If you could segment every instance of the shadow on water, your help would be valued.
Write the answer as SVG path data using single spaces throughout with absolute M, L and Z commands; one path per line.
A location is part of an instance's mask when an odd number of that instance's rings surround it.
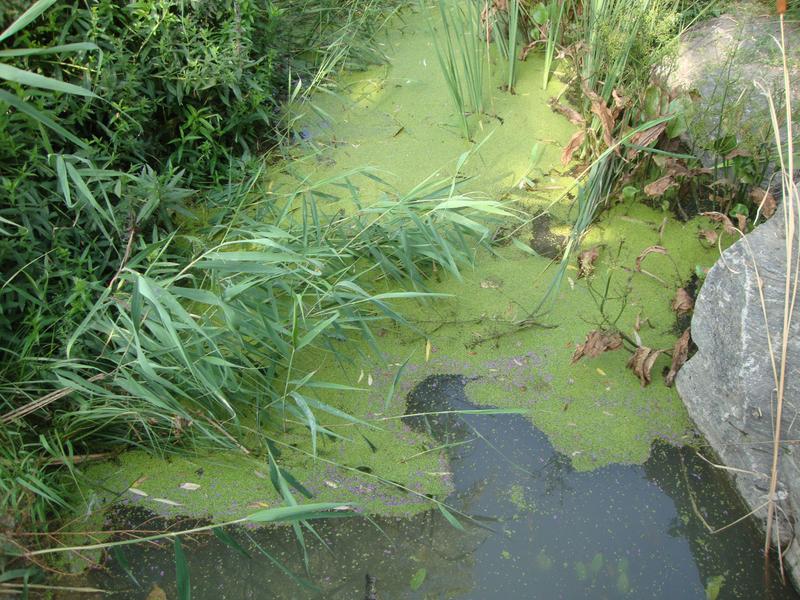
M 400 598 L 748 598 L 798 598 L 791 589 L 782 587 L 775 572 L 764 578 L 760 535 L 749 521 L 714 535 L 708 533 L 697 513 L 717 528 L 743 515 L 743 509 L 720 474 L 689 450 L 658 443 L 644 466 L 613 465 L 587 473 L 575 472 L 568 458 L 556 452 L 546 437 L 521 415 L 442 414 L 407 418 L 412 427 L 428 431 L 439 442 L 448 446 L 454 489 L 446 504 L 476 519 L 471 522 L 462 517 L 463 531 L 453 527 L 438 510 L 405 519 L 394 518 L 337 520 L 314 524 L 327 549 L 309 534 L 310 575 L 305 574 L 301 554 L 290 527 L 231 532 L 253 558 L 246 558 L 210 536 L 186 544 L 195 599 L 296 598 L 363 599 L 365 574 L 376 576 L 379 599 Z M 126 549 L 127 561 L 140 586 L 136 586 L 112 556 L 106 570 L 90 575 L 93 585 L 122 591 L 120 598 L 143 598 L 156 583 L 170 594 L 175 588 L 171 546 L 133 546 Z M 440 374 L 423 380 L 408 396 L 407 413 L 475 409 L 465 394 L 466 377 Z M 151 515 L 128 509 L 117 516 L 118 523 L 152 529 Z M 305 576 L 319 591 L 304 588 L 297 580 Z M 271 562 L 258 547 L 275 559 Z

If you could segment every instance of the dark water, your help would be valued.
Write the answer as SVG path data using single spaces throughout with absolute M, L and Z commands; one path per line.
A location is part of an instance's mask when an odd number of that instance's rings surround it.
M 212 537 L 186 543 L 194 599 L 305 598 L 363 599 L 365 573 L 376 576 L 378 598 L 519 598 L 532 599 L 627 598 L 704 599 L 718 593 L 716 598 L 798 598 L 791 589 L 782 587 L 774 571 L 764 572 L 760 535 L 748 521 L 717 534 L 708 534 L 697 512 L 717 528 L 746 513 L 720 474 L 689 451 L 658 444 L 644 466 L 610 466 L 587 473 L 574 472 L 568 458 L 555 452 L 546 437 L 521 415 L 441 415 L 408 419 L 412 427 L 429 430 L 440 443 L 453 444 L 449 451 L 455 489 L 446 504 L 475 520 L 459 517 L 464 530 L 455 529 L 438 510 L 407 519 L 337 520 L 314 524 L 328 548 L 308 534 L 310 574 L 304 572 L 301 552 L 290 528 L 231 532 L 253 558 L 244 557 Z M 91 574 L 91 584 L 120 591 L 118 598 L 144 598 L 156 583 L 174 598 L 174 570 L 171 545 L 127 547 L 125 557 L 141 587 L 136 586 L 112 556 L 106 571 Z M 433 376 L 420 383 L 408 396 L 408 413 L 473 409 L 465 395 L 465 379 L 460 376 Z M 152 530 L 151 515 L 128 511 L 125 520 Z

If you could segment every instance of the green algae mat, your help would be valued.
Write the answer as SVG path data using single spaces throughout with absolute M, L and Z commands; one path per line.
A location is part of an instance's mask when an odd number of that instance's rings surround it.
M 581 472 L 616 463 L 643 464 L 655 439 L 679 444 L 690 437 L 690 425 L 677 393 L 664 385 L 660 373 L 670 365 L 668 355 L 659 356 L 652 369 L 654 382 L 646 388 L 626 365 L 631 355 L 622 349 L 572 363 L 571 358 L 588 333 L 612 325 L 648 348 L 670 350 L 682 329 L 670 304 L 679 288 L 719 256 L 697 238 L 708 225 L 704 218 L 682 223 L 671 214 L 620 198 L 610 198 L 608 208 L 582 241 L 582 248 L 596 248 L 598 257 L 588 277 L 571 265 L 547 312 L 525 322 L 553 282 L 560 241 L 568 232 L 576 182 L 559 162 L 562 151 L 573 132 L 573 125 L 550 110 L 546 101 L 564 90 L 557 73 L 547 90 L 542 90 L 542 59 L 532 54 L 520 67 L 514 95 L 499 88 L 506 74 L 504 61 L 492 58 L 486 114 L 470 116 L 474 141 L 463 138 L 437 61 L 431 29 L 423 15 L 404 11 L 382 44 L 390 63 L 340 77 L 335 88 L 326 89 L 290 107 L 295 124 L 283 161 L 271 168 L 261 191 L 278 203 L 301 190 L 312 190 L 326 214 L 406 193 L 426 181 L 451 177 L 461 194 L 505 202 L 520 218 L 500 224 L 516 234 L 513 243 L 491 245 L 476 252 L 474 267 L 463 267 L 460 278 L 438 272 L 427 288 L 438 296 L 425 301 L 398 300 L 394 305 L 411 327 L 376 326 L 377 344 L 348 345 L 319 352 L 305 367 L 315 370 L 315 379 L 341 384 L 341 390 L 315 390 L 321 399 L 358 420 L 330 414 L 319 416 L 320 424 L 341 437 L 321 444 L 313 457 L 308 429 L 288 421 L 278 447 L 281 465 L 296 478 L 295 496 L 312 495 L 317 501 L 357 501 L 366 512 L 406 515 L 432 507 L 428 497 L 445 498 L 451 488 L 445 454 L 429 436 L 404 426 L 405 397 L 415 384 L 434 373 L 470 376 L 467 391 L 473 403 L 522 411 Z M 90 468 L 88 477 L 103 489 L 121 492 L 123 499 L 163 514 L 230 519 L 283 502 L 271 484 L 265 456 L 255 451 L 248 454 L 229 452 L 203 456 L 155 457 L 139 452 L 123 453 L 116 461 Z

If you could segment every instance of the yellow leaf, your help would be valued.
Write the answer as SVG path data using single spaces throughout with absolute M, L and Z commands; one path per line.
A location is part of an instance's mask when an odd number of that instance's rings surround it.
M 429 338 L 427 341 L 426 339 L 425 354 L 425 362 L 429 362 L 431 351 L 431 342 Z
M 600 375 L 604 377 L 608 375 L 601 369 L 599 368 L 596 368 L 596 372 Z

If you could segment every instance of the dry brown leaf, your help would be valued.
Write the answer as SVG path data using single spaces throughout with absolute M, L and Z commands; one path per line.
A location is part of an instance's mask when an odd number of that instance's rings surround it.
M 702 212 L 700 216 L 706 216 L 716 222 L 722 223 L 724 231 L 729 234 L 734 235 L 740 232 L 733 224 L 728 216 L 722 213 L 712 211 L 710 212 Z
M 694 306 L 694 301 L 690 294 L 685 290 L 687 289 L 681 287 L 677 291 L 675 297 L 671 304 L 671 309 L 679 314 L 685 314 L 691 311 Z
M 603 137 L 604 141 L 608 147 L 614 146 L 613 131 L 616 119 L 607 105 L 604 99 L 595 92 L 589 88 L 585 81 L 582 86 L 583 93 L 590 101 L 592 113 L 597 116 L 601 123 L 603 131 Z
M 674 179 L 672 175 L 666 175 L 650 183 L 644 187 L 644 191 L 648 196 L 655 197 L 661 197 L 666 191 L 668 189 L 677 183 Z
M 562 164 L 566 165 L 571 161 L 574 154 L 580 147 L 583 144 L 586 134 L 585 130 L 580 130 L 573 135 L 562 153 L 561 160 Z
M 591 112 L 597 116 L 600 120 L 603 128 L 603 137 L 605 144 L 609 147 L 614 146 L 614 140 L 612 135 L 615 123 L 615 119 L 605 102 L 601 97 L 587 88 L 585 91 L 591 102 Z
M 678 372 L 686 361 L 688 356 L 690 341 L 690 329 L 687 328 L 675 343 L 672 354 L 672 361 L 671 366 L 668 372 L 665 376 L 665 384 L 669 387 L 671 387 Z
M 736 216 L 738 229 L 743 232 L 746 230 L 747 222 L 747 215 L 742 213 L 737 213 Z
M 636 146 L 647 147 L 659 138 L 666 128 L 667 124 L 665 123 L 660 123 L 643 131 L 638 132 L 631 137 L 630 143 Z M 637 151 L 634 149 L 628 153 L 635 155 Z
M 622 338 L 619 333 L 600 330 L 596 330 L 589 333 L 583 343 L 578 345 L 572 357 L 571 361 L 573 364 L 585 356 L 592 358 L 596 357 L 605 352 L 619 349 L 622 345 Z
M 717 232 L 713 230 L 700 230 L 698 237 L 702 240 L 704 240 L 711 244 L 716 244 L 719 236 Z
M 572 123 L 576 125 L 583 126 L 585 125 L 585 119 L 574 109 L 558 102 L 555 98 L 551 98 L 548 103 L 553 111 L 558 113 L 567 118 Z
M 748 157 L 753 155 L 742 148 L 737 147 L 725 156 L 726 161 L 736 157 Z
M 524 46 L 519 53 L 518 58 L 521 61 L 525 61 L 529 53 L 533 51 L 533 50 L 538 44 L 543 43 L 543 40 L 533 40 Z
M 577 278 L 579 278 L 591 275 L 594 269 L 594 264 L 599 256 L 599 246 L 595 246 L 578 254 L 578 273 Z
M 761 212 L 767 219 L 773 216 L 777 208 L 777 204 L 774 197 L 770 192 L 759 187 L 755 187 L 750 193 L 751 200 L 758 205 Z
M 636 350 L 628 362 L 627 367 L 633 370 L 635 374 L 639 377 L 642 387 L 649 385 L 652 381 L 651 374 L 652 368 L 656 360 L 662 351 L 649 348 L 644 346 L 639 346 Z
M 667 250 L 663 247 L 658 245 L 654 245 L 647 248 L 636 258 L 635 267 L 635 271 L 641 271 L 641 265 L 643 261 L 649 254 L 656 253 L 666 255 L 668 254 Z
M 617 90 L 613 88 L 612 93 L 612 97 L 614 101 L 614 109 L 612 113 L 615 119 L 615 120 L 621 112 L 628 104 L 628 98 L 619 94 Z

